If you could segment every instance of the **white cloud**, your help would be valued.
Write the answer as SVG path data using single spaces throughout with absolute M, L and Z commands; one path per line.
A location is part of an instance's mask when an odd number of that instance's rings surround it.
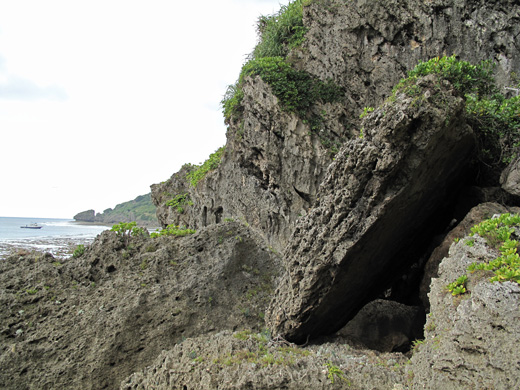
M 0 181 L 4 190 L 0 193 L 0 216 L 71 217 L 77 212 L 92 208 L 100 211 L 148 192 L 150 184 L 165 180 L 185 162 L 200 163 L 225 142 L 225 127 L 219 105 L 227 85 L 235 82 L 247 54 L 251 52 L 256 42 L 255 23 L 259 16 L 276 12 L 279 8 L 279 0 L 202 0 L 191 2 L 119 0 L 78 2 L 67 0 L 28 0 L 5 2 L 0 6 L 0 124 L 2 139 L 0 146 Z
M 42 87 L 31 81 L 15 76 L 10 75 L 4 77 L 4 81 L 0 83 L 0 99 L 31 100 L 49 99 L 50 100 L 67 100 L 67 92 L 62 88 L 55 85 Z

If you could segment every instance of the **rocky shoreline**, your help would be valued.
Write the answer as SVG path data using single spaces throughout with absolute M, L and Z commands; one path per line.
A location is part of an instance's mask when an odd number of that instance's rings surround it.
M 278 57 L 251 57 L 226 104 L 227 144 L 200 166 L 185 165 L 168 180 L 152 186 L 152 198 L 162 230 L 155 234 L 129 224 L 102 233 L 78 256 L 59 259 L 51 254 L 20 251 L 0 262 L 0 387 L 8 389 L 192 389 L 350 389 L 354 390 L 483 389 L 507 390 L 520 387 L 520 254 L 520 149 L 520 100 L 499 95 L 504 87 L 518 82 L 513 73 L 520 72 L 520 54 L 516 37 L 520 36 L 520 3 L 510 0 L 495 2 L 477 0 L 387 1 L 295 1 L 272 17 L 259 20 L 260 45 L 274 23 L 294 23 L 280 29 L 290 35 L 278 43 Z
M 57 258 L 63 258 L 70 257 L 78 245 L 89 245 L 94 241 L 95 237 L 86 238 L 84 237 L 44 237 L 42 238 L 18 239 L 0 240 L 0 260 L 5 258 L 12 254 L 21 253 L 39 252 L 44 253 L 48 253 Z

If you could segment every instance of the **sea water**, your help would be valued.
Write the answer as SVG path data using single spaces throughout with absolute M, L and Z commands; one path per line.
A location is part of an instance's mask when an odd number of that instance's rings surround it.
M 97 235 L 110 227 L 106 226 L 81 224 L 69 219 L 33 218 L 0 217 L 0 259 L 15 251 L 24 250 L 32 251 L 33 250 L 48 252 L 57 257 L 70 255 L 76 246 L 80 244 L 86 245 L 92 242 Z M 35 224 L 43 227 L 40 229 L 32 229 L 22 228 L 20 227 Z

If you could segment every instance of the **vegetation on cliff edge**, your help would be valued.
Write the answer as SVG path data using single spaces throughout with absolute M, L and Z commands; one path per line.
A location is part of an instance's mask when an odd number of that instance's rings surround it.
M 479 144 L 478 153 L 478 158 L 484 166 L 502 168 L 513 160 L 518 157 L 520 149 L 520 96 L 506 98 L 496 86 L 493 75 L 495 64 L 488 60 L 475 65 L 465 61 L 457 60 L 455 56 L 445 57 L 437 57 L 425 62 L 421 62 L 412 70 L 408 73 L 408 77 L 400 81 L 393 89 L 393 94 L 390 99 L 394 99 L 398 93 L 403 93 L 409 96 L 418 96 L 422 94 L 417 82 L 418 78 L 431 74 L 435 74 L 450 82 L 461 97 L 465 98 L 467 119 L 474 129 L 477 135 Z
M 520 226 L 520 215 L 507 213 L 484 221 L 474 226 L 471 230 L 471 236 L 478 235 L 486 240 L 486 242 L 491 248 L 499 249 L 500 255 L 495 259 L 489 262 L 474 262 L 468 266 L 467 270 L 471 273 L 478 271 L 490 271 L 493 275 L 489 280 L 492 282 L 503 282 L 510 281 L 520 284 L 520 257 L 518 253 L 519 241 L 513 238 L 518 236 L 518 230 Z M 468 275 L 463 275 L 454 282 L 449 284 L 446 288 L 451 292 L 453 296 L 466 293 L 467 287 Z M 469 246 L 474 246 L 474 240 L 468 240 L 464 243 Z
M 210 155 L 208 159 L 203 163 L 187 173 L 186 177 L 191 186 L 196 187 L 199 182 L 205 177 L 207 173 L 217 168 L 220 164 L 223 155 L 225 151 L 225 147 L 222 147 Z
M 243 93 L 242 87 L 246 77 L 260 76 L 262 80 L 271 86 L 273 93 L 279 100 L 283 110 L 296 113 L 303 119 L 309 122 L 312 130 L 317 131 L 321 123 L 320 116 L 309 114 L 309 108 L 318 101 L 326 103 L 338 101 L 343 97 L 343 90 L 331 80 L 324 82 L 304 71 L 295 69 L 287 60 L 287 56 L 290 50 L 298 47 L 303 43 L 307 29 L 303 24 L 303 8 L 307 2 L 296 0 L 286 6 L 282 6 L 279 12 L 270 16 L 262 16 L 258 22 L 257 29 L 259 36 L 259 42 L 243 67 L 238 80 L 234 85 L 229 86 L 221 103 L 225 119 L 228 124 L 233 116 L 240 116 L 243 109 L 242 105 Z

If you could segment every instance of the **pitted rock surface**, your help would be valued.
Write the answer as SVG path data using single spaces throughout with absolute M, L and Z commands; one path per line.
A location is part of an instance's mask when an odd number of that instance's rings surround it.
M 414 388 L 439 389 L 468 389 L 475 388 L 505 390 L 519 388 L 520 384 L 520 372 L 519 367 L 520 355 L 516 346 L 520 343 L 520 331 L 518 326 L 520 319 L 520 286 L 514 282 L 492 283 L 488 280 L 493 274 L 489 272 L 480 271 L 472 274 L 467 272 L 468 264 L 494 260 L 499 254 L 498 250 L 491 248 L 482 237 L 476 235 L 471 237 L 466 236 L 451 246 L 448 257 L 444 258 L 439 268 L 439 276 L 433 279 L 429 295 L 431 308 L 425 328 L 425 340 L 417 348 L 411 360 L 414 373 L 413 383 Z M 446 286 L 464 274 L 468 274 L 467 293 L 454 297 L 446 290 Z M 474 242 L 473 246 L 467 246 L 466 241 L 470 239 Z

